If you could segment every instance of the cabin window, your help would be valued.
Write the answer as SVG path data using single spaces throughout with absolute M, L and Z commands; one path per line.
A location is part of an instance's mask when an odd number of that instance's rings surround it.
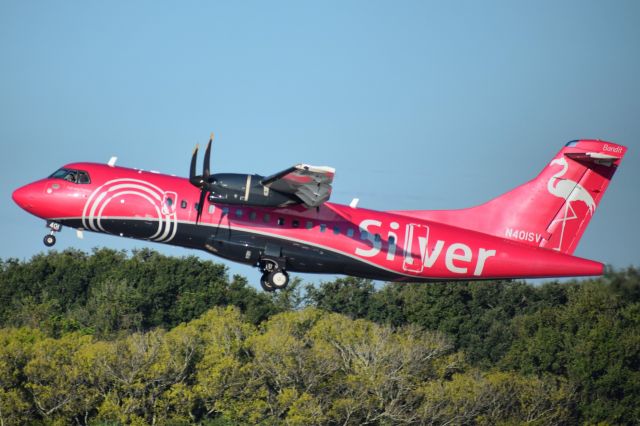
M 222 210 L 222 215 L 224 216 L 228 214 L 229 212 L 229 208 L 227 207 L 223 207 Z
M 292 223 L 292 227 L 294 228 L 298 228 L 299 226 L 299 221 L 297 220 L 293 220 Z
M 269 223 L 270 221 L 270 214 L 266 213 L 263 216 L 263 222 L 265 223 Z
M 285 224 L 285 219 L 281 217 L 280 216 L 277 220 L 277 224 L 280 226 L 284 226 Z
M 171 208 L 173 204 L 173 199 L 171 197 L 167 197 L 165 201 L 166 206 L 169 208 Z
M 199 211 L 199 204 L 197 201 L 194 205 L 194 210 Z
M 215 210 L 215 205 L 211 204 L 210 204 L 208 208 L 208 212 L 209 214 L 213 214 Z
M 396 244 L 395 237 L 393 236 L 389 236 L 389 237 L 388 241 L 389 245 L 394 245 Z
M 365 230 L 361 230 L 360 233 L 360 239 L 363 240 L 367 240 L 368 238 L 369 233 Z
M 347 236 L 349 237 L 353 237 L 354 235 L 354 230 L 353 228 L 349 228 L 347 231 Z
M 320 232 L 325 232 L 327 227 L 327 225 L 325 224 L 320 224 Z
M 186 200 L 182 200 L 181 203 L 181 208 L 186 209 L 188 205 L 187 201 Z
M 380 242 L 381 241 L 381 237 L 380 234 L 376 234 L 374 235 L 374 239 L 376 242 Z
M 333 233 L 336 235 L 340 234 L 340 230 L 339 226 L 334 226 L 333 229 Z
M 312 229 L 313 227 L 313 222 L 311 221 L 307 221 L 306 224 L 306 229 Z
M 236 217 L 241 218 L 243 215 L 243 210 L 241 209 L 236 209 L 235 212 Z
M 249 215 L 250 220 L 255 221 L 257 216 L 257 215 L 255 211 L 251 211 Z

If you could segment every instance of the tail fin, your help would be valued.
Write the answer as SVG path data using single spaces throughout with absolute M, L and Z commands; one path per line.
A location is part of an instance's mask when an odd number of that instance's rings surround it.
M 626 151 L 624 146 L 597 140 L 576 140 L 568 143 L 553 159 L 536 178 L 480 206 L 460 210 L 440 211 L 405 211 L 396 213 L 419 218 L 425 220 L 432 220 L 513 240 L 526 244 L 552 249 L 565 253 L 572 254 L 607 188 Z

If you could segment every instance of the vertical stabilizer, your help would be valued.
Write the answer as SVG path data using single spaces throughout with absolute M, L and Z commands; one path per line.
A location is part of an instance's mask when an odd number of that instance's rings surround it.
M 404 211 L 395 213 L 436 221 L 517 241 L 526 244 L 555 250 L 565 253 L 572 254 L 598 206 L 626 151 L 624 146 L 597 140 L 576 140 L 568 143 L 548 164 L 536 178 L 480 206 L 460 210 L 438 211 Z

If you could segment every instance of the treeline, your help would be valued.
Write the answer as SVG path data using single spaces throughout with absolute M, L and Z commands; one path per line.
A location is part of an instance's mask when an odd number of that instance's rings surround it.
M 56 337 L 71 331 L 78 331 L 103 337 L 161 327 L 168 329 L 197 317 L 212 307 L 232 305 L 239 307 L 253 324 L 257 324 L 278 312 L 271 298 L 250 286 L 245 278 L 237 275 L 229 279 L 224 265 L 202 260 L 194 256 L 180 258 L 168 257 L 150 249 L 135 250 L 129 257 L 125 251 L 98 249 L 89 254 L 73 249 L 36 255 L 27 262 L 11 259 L 3 261 L 0 279 L 0 326 L 27 326 L 39 328 L 49 336 Z
M 640 423 L 640 280 L 637 268 L 613 271 L 598 279 L 534 286 L 521 282 L 495 281 L 466 283 L 390 284 L 377 288 L 368 280 L 346 278 L 311 286 L 295 281 L 287 291 L 270 295 L 256 290 L 241 276 L 228 277 L 223 266 L 193 257 L 171 258 L 150 250 L 126 252 L 101 249 L 89 254 L 73 250 L 38 255 L 26 262 L 10 259 L 1 262 L 0 282 L 0 424 L 338 424 L 574 424 L 578 423 L 633 424 Z

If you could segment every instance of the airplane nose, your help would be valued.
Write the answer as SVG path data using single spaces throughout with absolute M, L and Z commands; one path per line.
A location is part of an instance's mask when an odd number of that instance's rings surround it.
M 28 184 L 17 189 L 12 193 L 12 197 L 15 203 L 22 208 L 27 211 L 33 208 L 34 194 L 33 192 L 34 190 L 31 184 Z

